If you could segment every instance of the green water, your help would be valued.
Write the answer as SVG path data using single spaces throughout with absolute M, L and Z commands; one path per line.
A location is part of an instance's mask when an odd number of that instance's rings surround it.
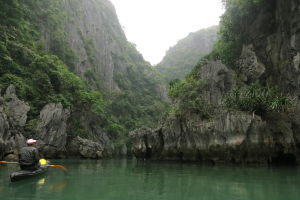
M 57 168 L 50 168 L 48 172 L 43 176 L 12 183 L 9 180 L 9 174 L 18 168 L 16 165 L 10 165 L 0 166 L 0 199 L 4 200 L 70 200 L 180 200 L 296 200 L 300 199 L 300 172 L 299 168 L 277 168 L 255 167 L 203 166 L 196 164 L 160 163 L 138 163 L 132 160 L 58 160 L 54 163 L 63 165 L 70 169 L 67 173 Z

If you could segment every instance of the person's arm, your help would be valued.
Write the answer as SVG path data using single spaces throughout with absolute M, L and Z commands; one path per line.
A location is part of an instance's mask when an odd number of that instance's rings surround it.
M 35 158 L 35 162 L 38 163 L 40 159 L 40 157 L 39 153 L 37 149 L 35 149 L 34 154 Z

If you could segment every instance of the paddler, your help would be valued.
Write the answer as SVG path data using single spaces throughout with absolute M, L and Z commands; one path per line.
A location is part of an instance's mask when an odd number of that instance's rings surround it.
M 20 149 L 19 156 L 19 162 L 21 170 L 36 170 L 38 167 L 40 157 L 37 149 L 35 146 L 37 142 L 37 140 L 32 139 L 28 139 L 26 142 L 27 146 Z

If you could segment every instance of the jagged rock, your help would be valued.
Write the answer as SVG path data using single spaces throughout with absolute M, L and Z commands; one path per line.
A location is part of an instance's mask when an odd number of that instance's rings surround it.
M 215 72 L 225 69 L 226 73 L 234 75 L 223 66 L 212 63 L 206 63 L 200 70 L 200 79 L 209 85 L 201 91 L 209 102 L 216 106 L 216 110 L 221 110 L 209 120 L 203 121 L 199 116 L 195 115 L 176 117 L 170 115 L 164 122 L 160 132 L 163 139 L 161 151 L 151 155 L 152 158 L 179 160 L 194 160 L 206 162 L 268 163 L 296 164 L 300 159 L 299 149 L 300 145 L 300 109 L 298 104 L 294 112 L 270 113 L 260 116 L 244 112 L 230 112 L 224 109 L 220 103 L 228 89 L 234 88 L 234 81 L 224 88 L 224 78 Z M 238 86 L 256 83 L 263 85 L 278 87 L 282 93 L 295 96 L 295 101 L 299 102 L 300 90 L 299 52 L 300 42 L 300 2 L 296 0 L 286 1 L 276 0 L 258 8 L 258 14 L 251 20 L 243 24 L 245 41 L 239 61 L 234 69 L 239 76 L 235 76 Z M 148 138 L 155 135 L 154 131 L 147 131 L 147 134 L 137 133 L 132 136 L 133 148 L 138 149 L 137 155 L 145 158 L 148 150 L 147 146 Z M 211 68 L 206 68 L 205 65 L 211 65 Z
M 47 157 L 53 157 L 56 155 L 58 156 L 61 152 L 65 150 L 67 135 L 66 130 L 67 122 L 70 112 L 68 109 L 64 109 L 61 103 L 50 103 L 45 106 L 40 113 L 39 122 L 37 126 L 37 133 L 36 137 L 39 141 L 39 147 L 41 152 Z
M 201 94 L 204 98 L 204 99 L 212 104 L 216 105 L 220 105 L 222 100 L 222 98 L 226 92 L 233 88 L 235 84 L 235 80 L 233 79 L 234 75 L 234 72 L 220 62 L 216 61 L 203 61 L 199 76 L 199 80 L 200 78 L 205 83 L 205 87 L 202 90 L 202 94 Z
M 244 45 L 243 48 L 239 61 L 239 68 L 241 72 L 241 74 L 240 75 L 243 80 L 244 81 L 248 83 L 252 83 L 258 80 L 262 75 L 265 71 L 265 65 L 260 62 L 259 62 L 254 50 L 254 48 L 252 44 L 248 45 Z
M 107 91 L 111 91 L 119 86 L 113 79 L 114 72 L 116 68 L 113 58 L 112 52 L 119 52 L 123 51 L 118 41 L 127 40 L 118 20 L 114 7 L 110 1 L 106 0 L 98 1 L 90 0 L 85 2 L 81 1 L 64 0 L 62 5 L 64 9 L 76 15 L 76 21 L 66 21 L 65 31 L 68 36 L 67 38 L 71 48 L 74 52 L 78 60 L 75 64 L 74 68 L 74 72 L 89 83 L 93 87 L 97 88 L 95 80 L 87 75 L 91 70 L 103 85 L 103 89 Z M 50 47 L 50 43 L 49 39 L 52 33 L 47 27 L 42 27 L 43 36 L 45 40 L 46 45 Z M 88 51 L 88 49 L 81 47 L 86 47 L 87 41 L 91 42 L 91 46 L 89 48 L 93 48 L 93 51 Z M 116 36 L 118 40 L 113 39 Z M 91 61 L 91 57 L 94 59 Z
M 159 130 L 161 129 L 155 130 L 155 131 L 149 128 L 144 127 L 144 128 L 137 129 L 129 133 L 129 137 L 131 142 L 131 153 L 132 153 L 138 158 L 144 159 L 149 158 L 153 158 L 153 156 L 157 156 L 162 150 L 163 144 L 163 139 L 161 134 Z
M 17 130 L 22 130 L 24 127 L 26 123 L 27 117 L 27 113 L 30 109 L 29 105 L 27 104 L 23 101 L 19 100 L 17 96 L 16 97 L 15 87 L 12 85 L 10 85 L 7 89 L 5 95 L 4 94 L 5 104 L 5 112 L 7 116 L 9 119 L 11 127 L 10 129 Z
M 275 163 L 279 160 L 289 158 L 291 162 L 295 162 L 297 152 L 292 130 L 291 123 L 288 119 L 282 120 L 284 117 L 276 117 L 267 121 L 262 120 L 259 116 L 255 116 L 242 112 L 235 112 L 231 113 L 226 113 L 213 120 L 205 122 L 198 118 L 189 119 L 185 121 L 171 119 L 165 123 L 162 129 L 154 131 L 150 129 L 139 129 L 130 133 L 130 140 L 132 143 L 132 151 L 137 158 L 149 159 L 180 160 L 197 161 L 219 163 L 233 162 L 238 163 L 260 163 L 264 164 L 271 163 Z
M 94 142 L 90 140 L 84 139 L 78 136 L 77 137 L 70 141 L 70 142 L 67 147 L 68 152 L 69 156 L 76 156 L 80 155 L 83 158 L 94 158 L 92 159 L 102 158 L 103 156 L 103 146 L 102 146 L 98 143 Z
M 11 160 L 14 157 L 18 154 L 18 149 L 25 145 L 25 139 L 22 134 L 27 118 L 27 112 L 31 109 L 25 102 L 18 99 L 15 92 L 15 87 L 11 84 L 7 89 L 4 98 L 0 97 L 1 101 L 0 106 L 0 158 L 10 155 Z
M 103 120 L 93 113 L 87 109 L 82 109 L 80 113 L 74 113 L 75 117 L 78 118 L 78 122 L 83 129 L 86 133 L 85 138 L 89 140 L 93 141 L 99 144 L 103 147 L 103 156 L 106 157 L 110 157 L 115 153 L 116 149 L 113 143 L 108 136 L 107 132 L 102 128 L 101 124 Z M 70 134 L 77 135 L 77 133 L 76 133 L 72 133 Z
M 9 122 L 6 114 L 3 109 L 5 108 L 2 106 L 0 106 L 0 139 L 4 140 L 8 140 L 11 135 Z

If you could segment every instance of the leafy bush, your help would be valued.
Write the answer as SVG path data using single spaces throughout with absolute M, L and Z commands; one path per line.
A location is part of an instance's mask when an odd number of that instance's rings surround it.
M 171 112 L 177 116 L 183 116 L 192 113 L 199 114 L 203 119 L 207 119 L 211 117 L 213 112 L 213 107 L 210 103 L 206 101 L 202 95 L 202 91 L 205 86 L 205 82 L 196 78 L 192 72 L 184 80 L 178 81 L 173 82 L 168 93 L 168 95 L 171 99 L 175 105 L 171 108 Z

